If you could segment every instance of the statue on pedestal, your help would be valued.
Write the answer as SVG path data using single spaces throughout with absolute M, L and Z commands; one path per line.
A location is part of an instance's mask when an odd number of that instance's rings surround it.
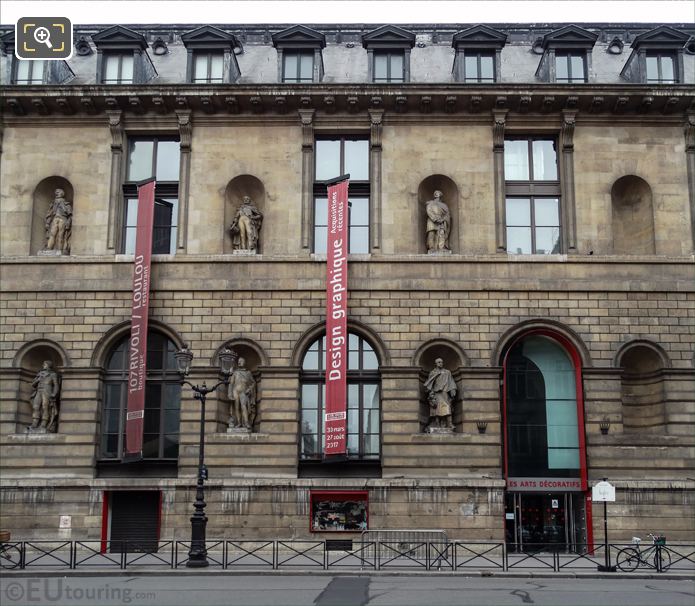
M 252 253 L 256 253 L 258 247 L 259 235 L 263 219 L 263 215 L 253 203 L 249 196 L 244 196 L 242 202 L 230 227 L 230 231 L 232 239 L 233 245 L 235 251 L 246 251 Z
M 457 392 L 457 387 L 449 370 L 443 367 L 443 361 L 440 357 L 435 360 L 435 365 L 424 384 L 427 394 L 429 406 L 429 422 L 425 430 L 428 433 L 453 433 L 452 415 L 453 411 L 453 400 Z
M 443 200 L 441 191 L 435 190 L 433 199 L 426 202 L 426 213 L 427 217 L 426 232 L 426 245 L 428 253 L 433 253 L 450 252 L 449 241 L 449 237 L 451 229 L 451 215 L 448 206 Z
M 64 190 L 60 189 L 56 189 L 54 193 L 54 199 L 47 213 L 45 220 L 46 240 L 44 251 L 53 251 L 57 254 L 63 254 L 68 255 L 70 252 L 70 245 L 72 221 L 72 203 L 66 199 Z
M 57 401 L 60 389 L 60 379 L 58 374 L 54 371 L 52 361 L 43 361 L 43 366 L 32 382 L 33 391 L 30 397 L 32 404 L 32 424 L 28 428 L 29 433 L 53 433 L 57 432 L 58 414 Z
M 231 402 L 230 407 L 228 432 L 234 431 L 251 433 L 256 412 L 257 385 L 252 372 L 245 367 L 245 359 L 240 357 L 234 370 L 231 375 L 228 387 L 228 397 Z

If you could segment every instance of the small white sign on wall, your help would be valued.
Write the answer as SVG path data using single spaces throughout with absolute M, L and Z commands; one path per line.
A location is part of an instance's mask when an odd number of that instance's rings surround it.
M 551 502 L 551 506 L 553 509 L 557 509 L 559 506 L 559 500 L 557 499 L 552 499 Z
M 67 515 L 61 515 L 59 518 L 59 529 L 71 529 L 71 520 L 72 520 L 71 516 Z
M 606 481 L 601 481 L 592 487 L 592 501 L 597 502 L 615 502 L 616 496 L 615 487 Z

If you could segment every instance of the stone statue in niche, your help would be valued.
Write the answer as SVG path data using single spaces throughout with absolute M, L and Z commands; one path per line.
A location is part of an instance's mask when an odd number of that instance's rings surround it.
M 429 405 L 429 422 L 425 430 L 426 433 L 453 433 L 454 428 L 452 423 L 453 405 L 453 400 L 457 392 L 457 387 L 449 370 L 444 368 L 442 358 L 435 359 L 435 365 L 424 384 Z
M 60 189 L 56 189 L 54 193 L 54 199 L 46 215 L 45 222 L 45 238 L 46 242 L 43 254 L 62 254 L 66 255 L 70 254 L 70 247 L 72 220 L 72 203 L 66 199 L 64 190 Z
M 230 232 L 235 253 L 237 252 L 255 254 L 258 248 L 259 236 L 263 219 L 263 215 L 253 203 L 249 196 L 244 196 L 242 202 L 230 227 Z
M 448 207 L 442 198 L 443 195 L 441 191 L 435 190 L 433 199 L 426 202 L 426 213 L 427 217 L 426 232 L 426 244 L 428 253 L 432 254 L 441 253 L 450 253 L 449 241 L 449 237 L 451 229 L 451 215 Z
M 58 416 L 58 407 L 57 403 L 60 391 L 60 378 L 53 368 L 52 361 L 43 361 L 43 366 L 32 382 L 33 391 L 30 397 L 32 405 L 32 424 L 26 429 L 30 433 L 53 433 L 57 432 Z
M 257 387 L 256 382 L 251 371 L 245 368 L 245 359 L 240 357 L 231 375 L 228 386 L 228 397 L 231 402 L 230 406 L 228 432 L 251 433 L 256 414 Z

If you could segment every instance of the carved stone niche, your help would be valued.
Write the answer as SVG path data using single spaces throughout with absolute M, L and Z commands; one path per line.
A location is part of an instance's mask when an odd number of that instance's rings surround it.
M 457 392 L 452 401 L 452 421 L 454 428 L 453 433 L 460 433 L 463 421 L 463 391 L 462 378 L 463 368 L 469 366 L 468 358 L 463 350 L 455 343 L 447 339 L 434 339 L 423 344 L 417 351 L 413 359 L 414 366 L 420 368 L 419 419 L 422 433 L 448 433 L 442 431 L 429 431 L 428 427 L 430 423 L 430 405 L 428 399 L 428 392 L 424 385 L 438 358 L 442 359 L 444 368 L 449 370 L 457 387 Z
M 219 368 L 218 354 L 225 346 L 234 352 L 236 356 L 234 369 L 239 358 L 243 358 L 245 362 L 245 367 L 252 372 L 256 383 L 257 398 L 256 403 L 256 413 L 253 422 L 252 433 L 259 433 L 261 418 L 262 385 L 260 367 L 268 365 L 268 361 L 265 353 L 262 348 L 253 341 L 245 338 L 235 338 L 227 342 L 217 350 L 211 362 L 212 367 Z M 230 401 L 227 394 L 227 389 L 224 385 L 219 388 L 217 400 L 218 404 L 217 417 L 218 432 L 224 433 L 227 431 L 230 409 Z
M 427 177 L 419 184 L 416 204 L 413 205 L 413 224 L 417 226 L 417 254 L 427 254 L 426 235 L 427 220 L 426 209 L 426 202 L 434 198 L 434 191 L 442 191 L 442 199 L 449 209 L 451 217 L 451 228 L 449 236 L 449 247 L 452 253 L 459 253 L 459 236 L 460 230 L 459 203 L 459 190 L 455 182 L 445 175 L 435 174 Z
M 259 236 L 257 252 L 261 254 L 265 246 L 265 239 L 268 235 L 265 213 L 265 188 L 261 180 L 252 175 L 239 175 L 229 181 L 224 192 L 224 214 L 223 253 L 228 254 L 235 252 L 229 230 L 231 224 L 245 196 L 249 196 L 255 206 L 264 216 L 263 224 Z
M 58 346 L 49 341 L 42 340 L 27 344 L 19 351 L 15 359 L 15 367 L 19 369 L 17 392 L 16 433 L 23 434 L 27 432 L 27 428 L 32 424 L 32 408 L 31 395 L 33 391 L 32 382 L 42 368 L 44 361 L 52 361 L 53 369 L 60 377 L 62 369 L 67 365 L 65 357 Z M 58 409 L 58 424 L 57 431 L 60 430 L 61 405 L 59 392 L 57 405 Z
M 30 254 L 35 255 L 40 251 L 44 250 L 46 242 L 46 216 L 55 196 L 55 189 L 61 189 L 65 192 L 65 197 L 73 206 L 73 219 L 74 217 L 74 189 L 71 183 L 63 177 L 57 176 L 52 176 L 46 178 L 39 182 L 34 191 L 33 195 L 31 231 Z M 72 229 L 73 236 L 75 234 L 74 223 Z
M 634 175 L 620 177 L 611 188 L 613 253 L 626 255 L 655 254 L 655 243 L 654 216 L 651 186 L 643 179 Z

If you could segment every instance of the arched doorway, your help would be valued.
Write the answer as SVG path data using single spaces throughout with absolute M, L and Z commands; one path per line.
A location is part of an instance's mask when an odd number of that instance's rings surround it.
M 566 338 L 549 330 L 537 329 L 523 334 L 510 343 L 503 356 L 504 467 L 507 486 L 505 516 L 505 530 L 508 547 L 511 551 L 576 549 L 590 541 L 587 535 L 587 485 L 583 401 L 581 383 L 581 362 L 578 352 Z

